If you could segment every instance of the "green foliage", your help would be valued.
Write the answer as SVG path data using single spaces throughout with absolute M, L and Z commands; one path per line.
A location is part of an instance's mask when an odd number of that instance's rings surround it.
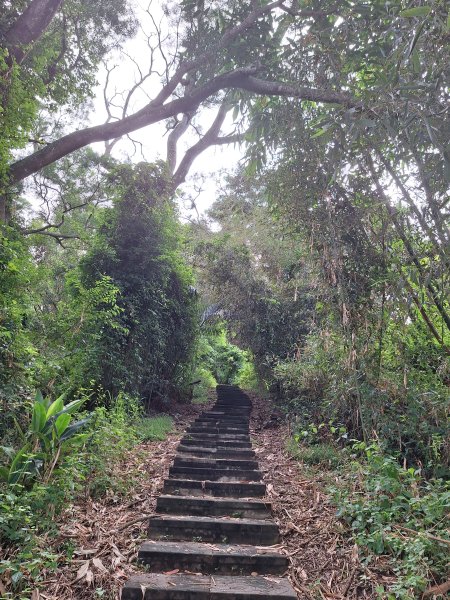
M 125 496 L 130 492 L 134 481 L 143 474 L 124 469 L 130 449 L 141 441 L 164 440 L 172 427 L 172 420 L 165 415 L 148 418 L 142 418 L 142 405 L 139 399 L 121 394 L 115 398 L 104 398 L 101 402 L 104 406 L 97 407 L 92 413 L 82 438 L 77 433 L 79 444 L 71 448 L 77 452 L 61 452 L 57 462 L 47 477 L 29 481 L 26 487 L 20 483 L 10 485 L 0 484 L 0 542 L 3 552 L 0 562 L 0 576 L 6 572 L 9 583 L 6 597 L 29 597 L 31 590 L 42 581 L 42 570 L 54 571 L 71 557 L 71 547 L 53 549 L 52 543 L 58 536 L 58 517 L 68 504 L 81 496 Z M 45 415 L 37 409 L 34 413 L 33 428 L 42 431 L 45 417 L 51 419 L 60 413 L 61 398 L 48 405 L 38 394 L 37 404 L 46 403 Z M 75 408 L 75 403 L 65 406 L 67 417 Z
M 217 382 L 211 371 L 207 368 L 201 365 L 201 361 L 193 372 L 192 378 L 196 383 L 193 387 L 193 402 L 201 404 L 208 401 L 208 394 L 217 386 Z
M 20 484 L 28 488 L 32 486 L 36 480 L 48 481 L 59 462 L 63 460 L 66 454 L 77 451 L 86 438 L 78 432 L 87 424 L 88 419 L 84 419 L 71 423 L 72 415 L 78 411 L 84 402 L 85 398 L 73 401 L 65 405 L 62 395 L 52 402 L 38 391 L 32 407 L 31 416 L 28 431 L 24 434 L 20 431 L 24 444 L 17 452 L 10 448 L 3 448 L 5 452 L 11 459 L 9 465 L 0 467 L 0 478 L 7 482 L 11 486 Z
M 336 491 L 336 501 L 339 507 L 339 514 L 350 526 L 355 540 L 368 564 L 379 556 L 389 556 L 390 567 L 395 575 L 395 582 L 378 591 L 382 595 L 391 598 L 414 599 L 426 588 L 428 581 L 439 581 L 447 575 L 448 544 L 440 542 L 439 537 L 450 542 L 445 524 L 450 504 L 450 488 L 441 480 L 424 481 L 419 470 L 401 467 L 394 457 L 383 454 L 377 445 L 358 444 L 356 449 L 363 452 L 367 458 L 362 464 L 355 466 L 352 478 L 343 489 Z
M 0 370 L 0 393 L 12 396 L 23 379 L 22 372 L 24 365 L 28 365 L 34 358 L 36 351 L 26 330 L 26 323 L 31 314 L 33 297 L 30 288 L 35 280 L 35 269 L 28 251 L 28 247 L 23 239 L 13 227 L 0 225 Z
M 162 441 L 166 439 L 168 434 L 173 431 L 173 422 L 171 417 L 167 415 L 162 415 L 160 416 L 143 418 L 137 428 L 138 437 L 144 442 L 149 441 Z
M 307 465 L 318 466 L 324 466 L 330 468 L 335 468 L 345 462 L 345 458 L 343 450 L 337 450 L 335 446 L 327 443 L 319 443 L 311 446 L 305 445 L 299 445 L 296 440 L 293 440 L 288 443 L 288 449 L 293 457 Z
M 23 148 L 29 141 L 40 107 L 44 106 L 50 115 L 68 103 L 73 108 L 81 105 L 92 95 L 99 63 L 109 50 L 134 33 L 136 24 L 127 4 L 113 0 L 101 0 L 93 4 L 72 0 L 64 3 L 47 28 L 35 43 L 23 50 L 24 56 L 19 65 L 11 56 L 3 39 L 0 49 L 0 96 L 2 100 L 0 114 L 0 192 L 4 192 L 7 181 L 7 171 L 13 150 Z M 1 1 L 0 6 L 0 31 L 7 31 L 25 8 Z M 35 136 L 39 138 L 43 134 L 42 130 Z
M 245 390 L 252 390 L 256 391 L 259 387 L 259 382 L 257 374 L 254 363 L 251 356 L 249 352 L 245 352 L 245 361 L 238 373 L 235 379 L 235 384 Z
M 82 353 L 92 361 L 84 366 L 83 380 L 93 380 L 114 395 L 123 390 L 149 400 L 156 394 L 166 395 L 168 382 L 172 385 L 181 384 L 185 375 L 185 365 L 190 363 L 197 319 L 195 294 L 192 285 L 192 276 L 179 251 L 180 230 L 173 207 L 168 198 L 169 184 L 160 165 L 141 164 L 134 167 L 120 166 L 112 172 L 110 178 L 111 190 L 115 196 L 115 207 L 105 209 L 103 223 L 93 246 L 80 263 L 80 286 L 91 294 L 105 277 L 117 290 L 114 307 L 111 322 L 97 319 L 97 310 L 92 311 L 92 322 L 84 320 L 80 333 L 84 340 L 87 332 L 90 340 Z
M 212 330 L 203 334 L 199 339 L 196 354 L 196 361 L 200 368 L 208 372 L 207 378 L 213 386 L 213 380 L 219 384 L 230 384 L 235 383 L 247 359 L 247 354 L 238 347 L 229 342 L 227 338 L 227 331 L 220 325 Z

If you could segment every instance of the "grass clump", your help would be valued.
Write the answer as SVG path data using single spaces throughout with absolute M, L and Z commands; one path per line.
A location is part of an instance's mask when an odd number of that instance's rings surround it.
M 293 457 L 306 464 L 311 466 L 326 465 L 331 468 L 334 468 L 342 464 L 343 460 L 342 451 L 340 451 L 330 444 L 322 443 L 312 446 L 299 446 L 292 440 L 288 445 L 288 449 Z
M 173 430 L 173 422 L 171 417 L 167 415 L 159 415 L 159 416 L 148 418 L 143 418 L 137 427 L 137 433 L 141 441 L 162 441 L 166 439 L 168 434 Z

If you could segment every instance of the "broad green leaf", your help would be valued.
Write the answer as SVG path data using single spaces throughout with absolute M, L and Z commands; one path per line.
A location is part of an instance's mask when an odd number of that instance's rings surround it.
M 430 13 L 431 9 L 431 7 L 427 6 L 420 6 L 422 7 L 417 7 L 403 10 L 399 13 L 401 17 L 408 18 L 426 16 Z
M 55 422 L 55 427 L 57 435 L 59 439 L 67 428 L 71 420 L 71 416 L 66 413 L 64 414 L 59 415 Z
M 41 431 L 44 427 L 46 423 L 46 411 L 44 406 L 38 400 L 33 407 L 33 411 L 31 425 L 31 430 L 33 433 L 37 433 Z
M 419 54 L 417 50 L 413 50 L 412 54 L 411 55 L 412 64 L 414 73 L 419 73 L 421 69 L 421 64 Z
M 35 396 L 35 401 L 40 403 L 43 404 L 45 402 L 41 391 L 39 390 L 37 390 Z
M 54 415 L 54 414 L 58 413 L 64 408 L 63 397 L 61 396 L 55 400 L 50 406 L 47 411 L 47 419 Z
M 86 418 L 79 421 L 68 427 L 65 432 L 61 435 L 60 440 L 61 442 L 69 439 L 75 435 L 80 429 L 88 423 L 90 419 Z
M 29 444 L 25 444 L 17 453 L 15 457 L 10 466 L 8 478 L 8 483 L 17 483 L 23 473 L 24 472 L 29 461 L 28 452 L 30 448 Z
M 52 428 L 55 421 L 60 415 L 65 414 L 72 414 L 76 412 L 81 406 L 85 401 L 85 399 L 81 399 L 79 400 L 75 400 L 68 404 L 58 412 L 52 415 L 49 420 L 48 420 L 44 429 L 44 434 L 49 434 Z
M 326 127 L 320 129 L 310 137 L 313 138 L 311 139 L 317 138 L 323 135 L 327 132 L 328 128 L 324 128 Z
M 85 399 L 79 399 L 81 400 L 76 400 L 71 402 L 64 407 L 60 412 L 59 414 L 66 414 L 64 413 L 72 414 L 78 410 L 83 404 L 85 401 Z

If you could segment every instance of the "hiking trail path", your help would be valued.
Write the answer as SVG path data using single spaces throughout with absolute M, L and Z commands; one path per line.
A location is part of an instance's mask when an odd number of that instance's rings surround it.
M 174 462 L 164 483 L 163 492 L 157 499 L 156 514 L 149 519 L 148 537 L 139 550 L 138 559 L 145 573 L 131 577 L 122 589 L 122 600 L 281 600 L 296 600 L 297 595 L 286 577 L 288 559 L 277 547 L 280 541 L 279 529 L 272 517 L 271 503 L 265 499 L 266 489 L 250 440 L 249 421 L 252 406 L 250 398 L 236 386 L 218 385 L 217 400 L 213 408 L 201 414 L 187 429 L 178 446 Z

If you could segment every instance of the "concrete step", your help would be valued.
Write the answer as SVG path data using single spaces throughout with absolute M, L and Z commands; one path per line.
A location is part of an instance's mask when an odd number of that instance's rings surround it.
M 244 500 L 232 498 L 202 498 L 189 496 L 169 495 L 160 495 L 157 500 L 156 510 L 158 513 L 169 514 L 209 516 L 229 516 L 235 518 L 262 519 L 270 519 L 271 515 L 271 504 L 258 500 Z
M 234 415 L 228 414 L 230 415 L 222 414 L 224 415 L 210 414 L 204 414 L 197 417 L 194 422 L 221 422 L 241 424 L 249 424 L 249 417 L 245 415 Z
M 229 448 L 233 448 L 238 449 L 240 448 L 249 449 L 253 448 L 250 441 L 247 442 L 231 441 L 219 439 L 216 444 L 217 451 L 218 450 L 226 449 Z
M 205 468 L 183 467 L 172 466 L 169 470 L 169 477 L 176 479 L 190 479 L 204 481 L 208 480 L 209 481 L 262 481 L 262 472 L 255 470 L 223 469 L 219 468 Z
M 196 432 L 187 432 L 184 437 L 188 438 L 202 440 L 216 440 L 218 439 L 226 441 L 249 441 L 250 438 L 248 433 L 244 434 L 236 434 L 218 433 Z
M 217 421 L 235 423 L 249 423 L 249 417 L 244 415 L 235 415 L 223 413 L 213 412 L 212 411 L 208 413 L 203 413 L 196 418 L 194 422 L 200 422 Z
M 225 404 L 216 405 L 214 408 L 217 410 L 222 411 L 228 416 L 239 417 L 244 417 L 249 418 L 251 411 L 251 406 L 247 406 L 243 407 L 234 403 L 230 402 Z
M 184 437 L 180 440 L 180 444 L 186 446 L 201 446 L 205 448 L 216 449 L 236 448 L 251 449 L 251 441 L 239 441 L 223 439 L 223 438 L 218 439 L 210 438 L 205 440 L 200 437 L 194 437 L 191 435 L 187 437 Z
M 251 405 L 248 401 L 242 402 L 238 400 L 231 398 L 221 398 L 213 405 L 212 410 L 215 411 L 221 411 L 226 413 L 241 414 L 249 413 L 251 409 Z
M 215 420 L 211 419 L 211 420 L 194 421 L 189 425 L 192 427 L 206 427 L 204 428 L 213 427 L 229 428 L 244 429 L 248 429 L 250 424 L 245 422 L 239 421 L 229 421 Z
M 229 423 L 233 423 L 241 425 L 247 425 L 250 423 L 250 419 L 248 417 L 228 415 L 224 414 L 220 415 L 212 413 L 210 414 L 204 413 L 196 418 L 193 423 Z
M 249 519 L 222 517 L 164 515 L 150 517 L 149 522 L 148 534 L 150 538 L 178 541 L 217 542 L 233 544 L 241 544 L 251 540 L 254 545 L 271 545 L 279 543 L 279 532 L 278 527 L 273 520 Z
M 250 498 L 261 498 L 265 496 L 266 490 L 265 484 L 261 482 L 234 482 L 212 481 L 203 481 L 183 479 L 166 479 L 164 482 L 163 492 L 167 494 L 184 496 L 185 495 L 204 497 L 205 496 L 219 497 Z
M 233 405 L 241 409 L 247 408 L 251 408 L 252 404 L 248 397 L 238 397 L 230 395 L 226 396 L 220 395 L 217 400 L 213 407 L 214 410 L 216 410 L 220 407 Z
M 206 468 L 233 469 L 254 470 L 258 470 L 258 462 L 250 460 L 224 459 L 196 457 L 190 458 L 176 456 L 174 460 L 174 466 L 181 467 Z
M 214 433 L 216 434 L 221 433 L 226 434 L 237 435 L 248 434 L 249 430 L 248 426 L 236 427 L 223 426 L 219 424 L 212 424 L 200 425 L 194 424 L 187 428 L 185 432 L 200 433 Z
M 212 545 L 195 542 L 148 541 L 143 543 L 138 554 L 138 560 L 146 565 L 150 572 L 163 572 L 178 569 L 182 571 L 199 572 L 204 574 L 249 575 L 253 572 L 260 574 L 281 574 L 285 572 L 288 566 L 288 559 L 284 554 L 269 547 L 241 545 L 219 544 Z
M 180 441 L 180 445 L 187 446 L 192 446 L 196 447 L 200 444 L 202 448 L 206 450 L 208 449 L 212 451 L 216 449 L 217 443 L 216 445 L 216 440 L 201 441 L 194 439 L 191 438 L 193 437 L 183 437 Z
M 296 600 L 297 596 L 287 580 L 278 577 L 248 576 L 235 576 L 205 575 L 201 576 L 180 574 L 170 575 L 165 575 L 149 573 L 132 577 L 125 585 L 122 591 L 122 600 L 274 600 Z
M 181 444 L 177 448 L 177 452 L 181 454 L 187 454 L 193 457 L 218 458 L 225 459 L 227 458 L 239 460 L 250 460 L 254 459 L 256 455 L 253 450 L 238 449 L 218 450 L 209 448 L 205 448 L 193 446 L 185 446 Z

